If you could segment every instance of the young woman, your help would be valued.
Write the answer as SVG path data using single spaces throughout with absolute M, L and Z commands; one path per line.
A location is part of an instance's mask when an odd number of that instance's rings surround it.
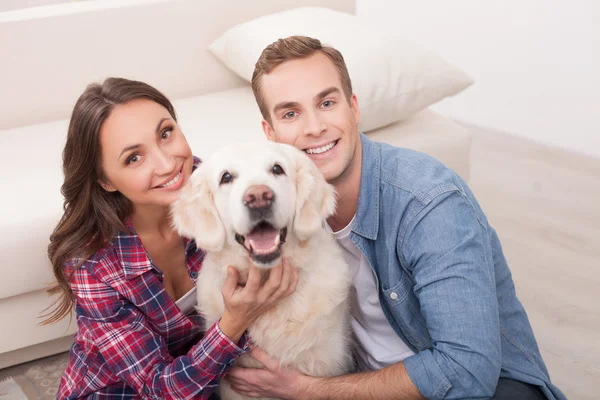
M 189 146 L 178 126 L 173 106 L 163 94 L 145 83 L 118 78 L 109 78 L 102 83 L 89 85 L 76 103 L 72 114 L 63 155 L 64 184 L 61 189 L 65 199 L 63 216 L 51 237 L 48 251 L 58 284 L 49 292 L 60 294 L 57 306 L 46 322 L 55 322 L 69 314 L 74 306 L 78 329 L 70 354 L 70 361 L 62 378 L 58 395 L 60 399 L 91 398 L 132 398 L 171 399 L 208 398 L 237 358 L 249 345 L 244 331 L 256 317 L 295 290 L 297 275 L 295 269 L 284 263 L 273 270 L 267 282 L 261 285 L 258 272 L 253 267 L 245 287 L 239 286 L 237 272 L 232 266 L 222 290 L 225 309 L 222 319 L 202 333 L 201 318 L 195 311 L 195 282 L 205 253 L 190 240 L 179 236 L 172 228 L 169 210 L 178 193 L 200 161 L 193 157 Z

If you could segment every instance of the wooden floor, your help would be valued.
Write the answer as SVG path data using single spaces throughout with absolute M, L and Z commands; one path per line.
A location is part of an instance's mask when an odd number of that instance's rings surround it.
M 527 311 L 552 379 L 570 399 L 589 400 L 600 398 L 600 250 L 600 160 L 542 146 L 523 139 L 478 129 L 473 138 L 471 187 L 500 237 L 517 286 L 517 293 Z

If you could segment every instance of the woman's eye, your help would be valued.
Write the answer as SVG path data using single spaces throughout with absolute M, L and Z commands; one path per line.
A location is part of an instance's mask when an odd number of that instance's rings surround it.
M 294 111 L 290 111 L 286 113 L 285 112 L 284 117 L 286 119 L 290 119 L 296 116 L 296 112 Z
M 233 176 L 228 172 L 224 172 L 221 177 L 220 184 L 225 184 L 229 183 L 233 180 Z
M 170 136 L 172 132 L 172 129 L 170 128 L 166 129 L 161 133 L 161 139 L 164 140 L 168 139 Z
M 138 162 L 140 158 L 139 154 L 133 154 L 126 160 L 126 164 L 130 164 Z
M 275 164 L 272 169 L 273 174 L 276 175 L 285 175 L 285 171 L 283 169 L 279 164 Z

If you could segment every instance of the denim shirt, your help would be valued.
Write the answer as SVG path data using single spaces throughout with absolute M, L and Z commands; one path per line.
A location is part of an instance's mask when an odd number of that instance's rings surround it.
M 362 172 L 358 207 L 350 238 L 367 258 L 375 274 L 383 312 L 395 331 L 416 354 L 404 360 L 405 367 L 413 383 L 427 399 L 444 399 L 489 398 L 494 394 L 500 376 L 540 386 L 548 399 L 566 399 L 551 382 L 526 313 L 515 292 L 515 287 L 496 232 L 490 225 L 466 183 L 454 172 L 438 161 L 422 153 L 375 142 L 361 134 L 362 152 Z

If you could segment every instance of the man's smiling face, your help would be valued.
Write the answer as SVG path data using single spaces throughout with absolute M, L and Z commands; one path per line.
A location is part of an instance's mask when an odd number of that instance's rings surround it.
M 287 61 L 273 69 L 270 73 L 263 75 L 261 79 L 261 93 L 269 113 L 270 122 L 263 121 L 263 130 L 270 140 L 290 144 L 306 152 L 324 175 L 327 181 L 333 184 L 342 181 L 349 173 L 354 158 L 357 153 L 359 138 L 357 126 L 360 121 L 360 114 L 357 100 L 354 94 L 349 101 L 344 94 L 339 73 L 332 61 L 323 52 L 317 52 L 309 57 Z

